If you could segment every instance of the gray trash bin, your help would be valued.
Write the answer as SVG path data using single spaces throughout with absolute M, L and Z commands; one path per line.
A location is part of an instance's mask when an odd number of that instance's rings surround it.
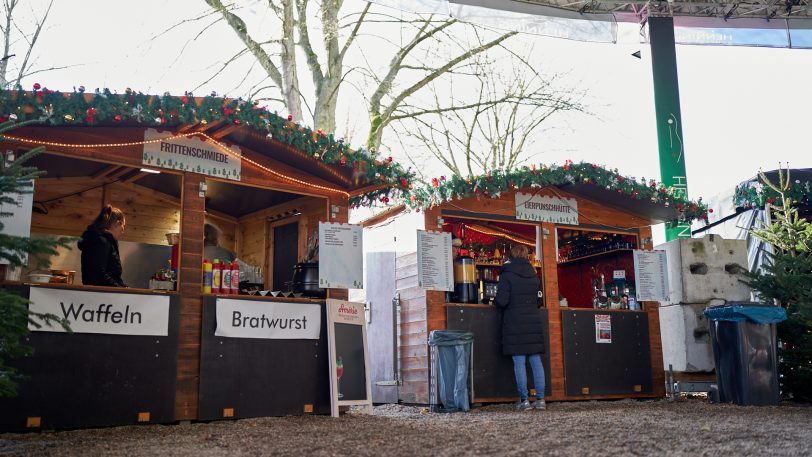
M 733 402 L 740 405 L 774 405 L 779 403 L 779 387 L 777 363 L 776 324 L 786 319 L 786 312 L 782 307 L 755 303 L 731 303 L 724 306 L 711 307 L 704 309 L 704 315 L 708 318 L 717 379 L 719 402 Z
M 469 411 L 473 394 L 473 369 L 472 365 L 473 347 L 473 333 L 454 330 L 435 330 L 430 333 L 429 339 L 432 363 L 430 402 L 432 412 L 446 412 Z M 438 395 L 443 407 L 439 409 L 436 404 Z

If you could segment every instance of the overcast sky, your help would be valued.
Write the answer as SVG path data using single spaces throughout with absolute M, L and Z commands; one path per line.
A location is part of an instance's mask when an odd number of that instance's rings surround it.
M 759 168 L 774 169 L 780 160 L 796 167 L 812 167 L 810 142 L 812 51 L 757 48 L 678 46 L 677 53 L 689 192 L 692 198 L 712 196 L 755 174 Z M 196 26 L 179 27 L 155 39 L 156 35 L 183 19 L 207 10 L 203 0 L 143 0 L 139 2 L 88 0 L 81 2 L 56 2 L 38 48 L 40 67 L 77 65 L 71 68 L 41 74 L 27 83 L 39 82 L 53 89 L 68 90 L 83 84 L 89 90 L 105 86 L 122 93 L 128 86 L 154 95 L 168 91 L 178 95 L 201 84 L 220 63 L 242 48 L 240 43 L 227 25 L 219 24 L 196 40 L 189 42 Z M 619 168 L 622 174 L 659 178 L 649 46 L 639 44 L 636 26 L 622 23 L 619 44 L 584 43 L 528 36 L 513 39 L 514 46 L 534 45 L 540 52 L 541 66 L 555 72 L 568 72 L 569 80 L 589 89 L 589 104 L 594 116 L 574 115 L 557 121 L 538 144 L 532 160 L 545 163 L 582 160 Z M 249 58 L 230 71 L 195 91 L 196 96 L 215 92 L 231 95 L 249 69 Z M 256 21 L 263 22 L 264 8 L 258 7 Z M 644 58 L 637 59 L 629 55 L 640 48 Z M 347 5 L 361 0 L 347 0 Z

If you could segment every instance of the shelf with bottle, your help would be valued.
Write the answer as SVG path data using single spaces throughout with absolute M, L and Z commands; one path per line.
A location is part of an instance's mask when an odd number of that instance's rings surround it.
M 636 248 L 636 237 L 632 235 L 613 234 L 605 233 L 596 232 L 592 233 L 583 233 L 570 237 L 559 243 L 558 254 L 558 263 L 563 264 L 596 257 L 632 250 Z

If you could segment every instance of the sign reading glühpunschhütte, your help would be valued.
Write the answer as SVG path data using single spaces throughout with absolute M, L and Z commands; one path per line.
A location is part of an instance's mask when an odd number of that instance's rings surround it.
M 170 306 L 169 297 L 138 294 L 107 293 L 31 287 L 29 298 L 31 302 L 29 309 L 34 312 L 53 315 L 66 319 L 74 333 L 88 333 L 101 334 L 167 336 Z M 41 328 L 29 323 L 29 331 L 63 332 L 67 331 L 57 323 L 48 324 L 41 322 Z
M 516 218 L 520 220 L 526 220 L 538 222 L 549 222 L 573 225 L 579 225 L 577 201 L 573 199 L 554 196 L 544 196 L 520 193 L 516 193 L 515 197 L 516 207 Z
M 241 174 L 241 150 L 235 146 L 227 148 L 201 137 L 192 136 L 169 139 L 173 136 L 167 132 L 159 132 L 154 129 L 146 129 L 144 136 L 145 141 L 142 162 L 146 166 L 166 168 L 192 172 L 239 181 Z

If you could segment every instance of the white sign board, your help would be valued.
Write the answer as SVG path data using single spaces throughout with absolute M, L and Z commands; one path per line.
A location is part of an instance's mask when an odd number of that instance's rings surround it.
M 52 314 L 68 320 L 71 330 L 75 333 L 89 333 L 100 334 L 168 336 L 170 298 L 166 296 L 69 290 L 57 288 L 45 288 L 31 287 L 29 296 L 31 303 L 28 308 L 34 312 Z M 39 322 L 43 327 L 37 328 L 29 322 L 29 331 L 66 332 L 58 323 L 47 324 Z
M 594 316 L 595 322 L 595 327 L 596 343 L 612 343 L 611 315 L 601 315 L 599 314 Z
M 668 301 L 668 283 L 667 260 L 666 251 L 651 251 L 633 250 L 633 256 L 636 285 L 636 298 L 638 302 L 643 301 Z
M 366 405 L 368 414 L 372 414 L 371 376 L 368 349 L 366 321 L 364 317 L 364 304 L 332 299 L 327 299 L 326 304 L 327 308 L 329 364 L 331 400 L 331 413 L 334 418 L 339 416 L 339 406 L 348 405 Z
M 578 225 L 579 223 L 577 204 L 577 200 L 563 197 L 534 195 L 522 193 L 516 193 L 515 197 L 516 215 L 516 219 L 533 221 L 538 222 L 548 222 L 572 225 Z
M 319 288 L 340 288 L 363 289 L 363 265 L 362 226 L 337 223 L 319 222 Z
M 172 136 L 169 132 L 159 132 L 154 129 L 147 129 L 144 134 L 143 165 L 151 167 L 169 168 L 239 181 L 241 174 L 241 152 L 238 147 L 232 146 L 227 149 L 198 136 L 175 138 L 171 140 L 162 141 Z
M 30 237 L 30 231 L 32 215 L 33 197 L 33 183 L 28 189 L 31 193 L 25 193 L 15 194 L 9 193 L 3 196 L 13 199 L 14 203 L 0 203 L 0 213 L 10 213 L 2 218 L 3 227 L 2 232 L 5 235 L 20 237 Z M 20 253 L 23 263 L 27 262 L 27 253 Z M 5 259 L 0 259 L 0 263 L 5 264 L 9 262 Z
M 217 298 L 216 303 L 216 326 L 215 335 L 220 337 L 274 339 L 319 339 L 321 323 L 321 314 L 320 305 L 315 304 L 229 299 Z
M 427 290 L 454 291 L 453 271 L 451 247 L 451 234 L 447 233 L 421 230 L 417 230 L 417 255 L 418 277 L 418 286 Z

